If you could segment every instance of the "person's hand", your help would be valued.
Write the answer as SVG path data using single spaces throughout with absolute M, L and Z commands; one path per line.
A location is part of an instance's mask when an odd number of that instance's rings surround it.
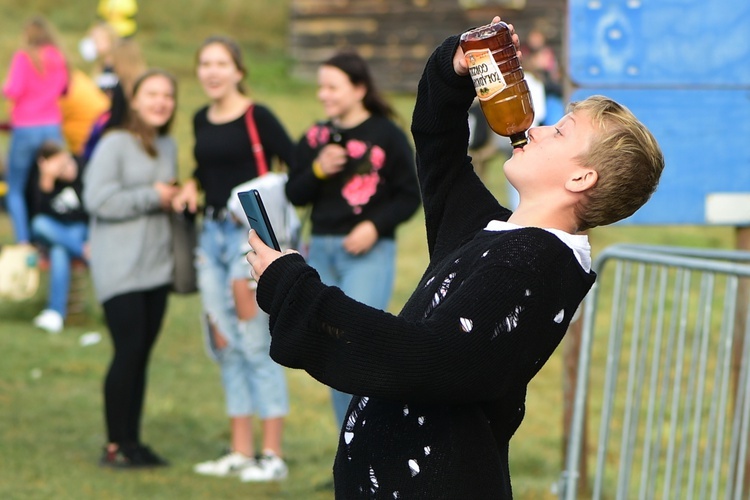
M 37 163 L 39 170 L 40 176 L 47 176 L 55 179 L 59 177 L 62 171 L 64 166 L 64 162 L 53 159 L 39 159 Z
M 368 252 L 378 240 L 378 232 L 374 224 L 371 221 L 367 220 L 357 224 L 343 240 L 343 248 L 349 253 L 355 255 L 360 255 Z
M 152 185 L 159 195 L 161 208 L 166 211 L 172 211 L 172 201 L 179 191 L 180 188 L 172 182 L 168 183 L 157 181 Z
M 453 64 L 454 70 L 458 76 L 466 76 L 468 73 L 468 66 L 466 61 L 465 54 L 462 48 L 459 43 L 453 59 Z
M 518 35 L 515 31 L 513 25 L 509 23 L 508 26 L 510 31 L 512 35 L 512 39 L 513 43 L 516 48 L 516 54 L 519 59 L 523 58 L 522 57 L 522 53 L 520 43 L 520 39 Z M 501 19 L 498 17 L 495 18 L 499 21 Z
M 260 281 L 262 275 L 268 266 L 277 259 L 285 255 L 293 253 L 298 253 L 293 250 L 287 250 L 282 253 L 266 245 L 260 238 L 255 230 L 251 229 L 249 233 L 248 239 L 251 249 L 246 255 L 246 259 L 252 268 L 251 272 L 253 277 L 256 281 Z
M 56 179 L 59 177 L 60 169 L 59 162 L 41 159 L 37 162 L 39 173 L 38 185 L 41 192 L 48 193 L 53 192 Z
M 334 175 L 344 169 L 347 159 L 347 153 L 345 148 L 338 144 L 329 144 L 321 149 L 315 161 L 319 164 L 321 170 L 326 177 Z
M 58 176 L 59 179 L 66 182 L 73 182 L 77 178 L 78 174 L 78 166 L 74 157 L 70 154 L 66 152 L 61 159 L 61 165 L 60 170 Z
M 192 178 L 186 182 L 172 200 L 172 209 L 176 212 L 180 213 L 185 211 L 186 209 L 191 213 L 196 213 L 198 208 L 198 192 L 197 183 Z
M 459 45 L 454 55 L 453 62 L 454 71 L 460 76 L 464 76 L 468 74 L 468 66 L 466 61 L 464 52 L 460 45 Z M 513 42 L 516 48 L 516 54 L 520 59 L 522 55 L 520 48 L 520 40 L 518 36 L 515 32 L 512 24 L 508 24 L 512 37 Z M 500 22 L 501 20 L 500 16 L 495 16 L 492 20 L 490 24 L 494 24 Z

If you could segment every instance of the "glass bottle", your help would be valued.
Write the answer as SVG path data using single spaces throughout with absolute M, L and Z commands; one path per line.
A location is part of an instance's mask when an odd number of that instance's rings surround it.
M 461 34 L 460 41 L 482 110 L 491 129 L 498 134 L 509 138 L 514 148 L 521 147 L 527 143 L 526 131 L 530 128 L 534 117 L 532 100 L 508 25 L 504 21 L 479 27 Z

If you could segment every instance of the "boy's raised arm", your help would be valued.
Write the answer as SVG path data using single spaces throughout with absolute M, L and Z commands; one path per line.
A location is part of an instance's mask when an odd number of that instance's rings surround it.
M 448 250 L 484 227 L 490 219 L 498 217 L 501 208 L 475 173 L 467 155 L 469 132 L 467 112 L 476 94 L 469 76 L 457 74 L 454 64 L 454 57 L 459 46 L 459 36 L 452 36 L 445 40 L 434 52 L 427 63 L 419 84 L 411 129 L 415 140 L 417 167 L 425 212 L 428 246 L 431 256 L 436 249 Z M 482 213 L 472 210 L 472 206 L 495 207 Z

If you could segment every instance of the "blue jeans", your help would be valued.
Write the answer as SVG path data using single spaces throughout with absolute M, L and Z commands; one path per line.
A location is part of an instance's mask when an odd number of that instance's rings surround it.
M 71 259 L 83 257 L 84 246 L 88 235 L 88 227 L 86 222 L 62 222 L 50 216 L 43 214 L 38 214 L 32 221 L 32 234 L 34 239 L 49 248 L 50 274 L 47 308 L 56 311 L 65 319 L 67 312 L 67 306 L 71 275 Z
M 396 245 L 393 239 L 379 239 L 367 254 L 359 255 L 352 255 L 343 248 L 344 236 L 330 236 L 312 235 L 310 242 L 308 264 L 317 270 L 324 284 L 338 287 L 348 296 L 371 307 L 383 310 L 387 308 L 392 294 L 395 268 Z M 351 397 L 350 395 L 331 388 L 333 408 L 339 425 L 343 424 Z
M 8 183 L 8 191 L 6 199 L 7 207 L 13 226 L 16 242 L 30 242 L 30 231 L 27 206 L 25 196 L 25 191 L 31 170 L 34 165 L 38 148 L 47 140 L 56 140 L 62 144 L 63 140 L 60 125 L 44 125 L 13 128 L 9 147 L 7 179 Z
M 270 347 L 269 316 L 259 309 L 256 316 L 246 322 L 238 319 L 232 291 L 232 281 L 250 278 L 250 267 L 244 257 L 249 248 L 247 241 L 248 230 L 228 220 L 219 221 L 204 219 L 196 259 L 199 286 L 204 313 L 204 328 L 209 352 L 220 365 L 222 381 L 225 393 L 227 414 L 232 418 L 256 414 L 262 419 L 282 417 L 288 414 L 289 405 L 285 374 L 283 368 L 272 360 L 269 353 Z M 227 347 L 219 349 L 214 345 L 209 324 L 215 325 L 228 343 Z

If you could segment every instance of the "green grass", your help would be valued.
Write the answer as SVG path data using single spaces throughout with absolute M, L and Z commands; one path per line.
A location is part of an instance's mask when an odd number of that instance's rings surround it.
M 291 477 L 280 485 L 246 485 L 233 480 L 198 477 L 191 472 L 192 463 L 216 456 L 229 440 L 218 370 L 205 354 L 197 317 L 198 296 L 173 296 L 160 340 L 153 354 L 143 426 L 144 439 L 172 461 L 173 467 L 158 471 L 140 472 L 101 470 L 96 463 L 105 438 L 102 411 L 101 382 L 112 350 L 99 308 L 89 290 L 87 315 L 74 319 L 61 335 L 48 335 L 30 326 L 31 319 L 44 305 L 45 283 L 32 300 L 20 303 L 0 303 L 0 347 L 3 353 L 0 377 L 0 499 L 177 498 L 262 498 L 325 499 L 333 497 L 330 472 L 337 437 L 326 389 L 301 371 L 288 371 L 291 405 L 284 441 Z M 138 35 L 149 63 L 172 70 L 180 79 L 179 104 L 175 133 L 180 149 L 180 170 L 183 178 L 193 169 L 190 117 L 205 101 L 193 74 L 194 51 L 202 39 L 211 33 L 226 33 L 238 39 L 245 48 L 253 97 L 271 107 L 296 138 L 314 120 L 321 118 L 314 86 L 288 77 L 289 59 L 285 50 L 289 0 L 186 0 L 182 2 L 141 2 Z M 561 354 L 559 350 L 530 386 L 527 417 L 512 442 L 511 467 L 516 498 L 554 498 L 548 491 L 562 467 Z M 76 44 L 94 17 L 95 1 L 30 0 L 0 3 L 0 67 L 4 68 L 19 39 L 21 22 L 34 12 L 44 13 L 56 24 L 73 63 L 88 70 L 77 55 Z M 615 242 L 636 242 L 724 248 L 734 247 L 734 233 L 730 228 L 674 227 L 636 228 L 622 226 L 591 231 L 594 253 Z M 426 264 L 423 221 L 420 213 L 399 229 L 396 289 L 390 309 L 396 312 L 406 299 Z M 503 198 L 504 182 L 499 158 L 490 166 L 488 183 Z M 407 127 L 413 104 L 413 95 L 391 95 Z M 88 331 L 99 331 L 104 339 L 99 344 L 81 348 L 77 339 Z M 7 216 L 0 212 L 0 244 L 12 239 Z M 0 137 L 0 155 L 7 151 L 7 137 Z

